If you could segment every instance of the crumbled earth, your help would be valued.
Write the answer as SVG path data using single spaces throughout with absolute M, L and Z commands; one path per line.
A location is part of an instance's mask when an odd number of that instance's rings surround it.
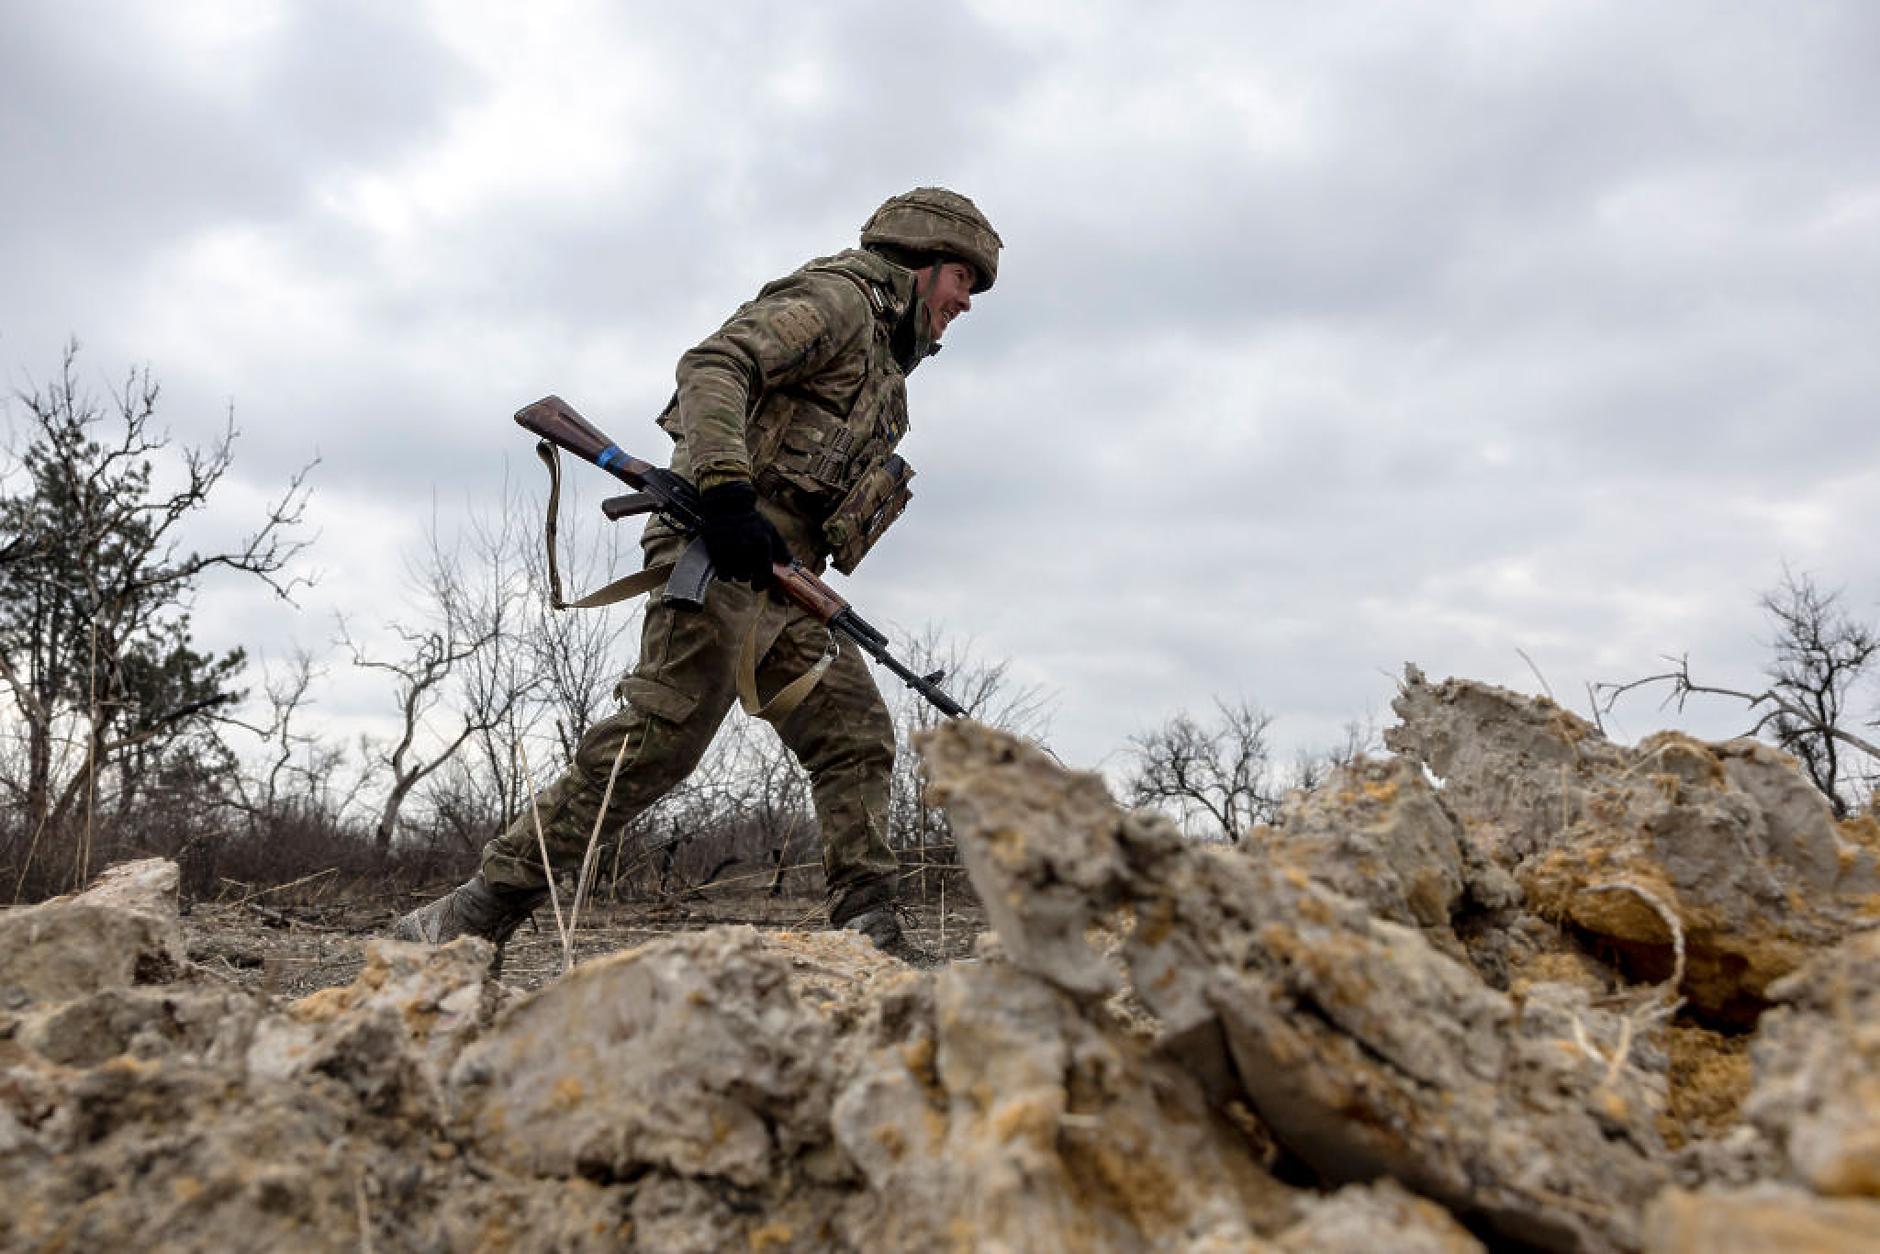
M 329 903 L 316 906 L 271 906 L 261 902 L 194 903 L 182 918 L 191 961 L 248 989 L 290 999 L 354 980 L 365 965 L 367 943 L 388 933 L 399 914 L 436 896 L 415 893 L 394 903 Z M 568 947 L 575 964 L 676 934 L 744 923 L 766 932 L 795 932 L 826 927 L 822 901 L 760 894 L 716 892 L 706 889 L 677 905 L 652 906 L 635 901 L 584 903 Z M 505 987 L 530 991 L 564 973 L 567 956 L 550 907 L 544 905 L 504 947 L 500 975 Z M 909 905 L 907 934 L 930 953 L 965 959 L 985 927 L 983 910 L 956 897 L 951 904 Z
M 765 899 L 710 902 L 681 917 L 602 911 L 577 934 L 570 972 L 553 923 L 519 936 L 495 975 L 486 943 L 414 946 L 377 938 L 387 921 L 245 904 L 180 912 L 170 863 L 120 865 L 82 895 L 0 913 L 0 1241 L 4 1249 L 612 1250 L 1649 1251 L 1873 1249 L 1880 1212 L 1880 829 L 1871 818 L 1838 823 L 1792 762 L 1763 745 L 1662 735 L 1625 747 L 1548 701 L 1406 670 L 1385 757 L 1346 767 L 1237 846 L 1198 844 L 1016 738 L 963 722 L 929 732 L 920 745 L 934 801 L 945 809 L 982 909 L 924 918 L 920 939 L 950 960 L 912 969 L 852 934 L 824 931 L 812 906 Z

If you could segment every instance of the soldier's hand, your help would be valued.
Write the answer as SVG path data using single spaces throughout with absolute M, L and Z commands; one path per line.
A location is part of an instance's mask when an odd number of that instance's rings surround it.
M 713 486 L 701 494 L 702 536 L 719 577 L 745 582 L 761 591 L 770 584 L 772 563 L 790 561 L 790 551 L 775 526 L 758 511 L 756 491 L 749 481 L 731 481 Z

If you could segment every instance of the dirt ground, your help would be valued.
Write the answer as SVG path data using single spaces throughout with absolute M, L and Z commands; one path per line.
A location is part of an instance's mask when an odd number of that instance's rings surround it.
M 408 898 L 366 899 L 309 906 L 275 906 L 262 901 L 186 904 L 184 920 L 191 960 L 249 988 L 290 999 L 351 982 L 363 966 L 365 943 L 386 933 L 401 912 L 431 899 L 431 894 L 412 893 Z M 634 947 L 659 936 L 728 924 L 747 924 L 762 930 L 797 931 L 824 929 L 827 923 L 820 900 L 752 895 L 702 895 L 680 903 L 622 903 L 583 907 L 570 948 L 575 963 Z M 552 911 L 545 905 L 506 945 L 500 977 L 506 985 L 526 990 L 537 988 L 565 970 L 563 948 Z M 978 905 L 913 905 L 908 935 L 929 952 L 951 960 L 969 956 L 986 922 Z

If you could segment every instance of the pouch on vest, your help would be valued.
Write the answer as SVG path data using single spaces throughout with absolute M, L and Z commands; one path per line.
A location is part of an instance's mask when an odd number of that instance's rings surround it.
M 831 551 L 831 563 L 844 575 L 851 574 L 864 555 L 904 510 L 912 494 L 908 484 L 915 472 L 899 454 L 888 457 L 862 475 L 834 509 L 823 526 L 823 536 Z
M 841 419 L 806 401 L 786 400 L 771 407 L 758 431 L 751 436 L 753 463 L 761 475 L 767 470 L 805 494 L 827 500 L 840 490 L 854 444 L 854 436 Z

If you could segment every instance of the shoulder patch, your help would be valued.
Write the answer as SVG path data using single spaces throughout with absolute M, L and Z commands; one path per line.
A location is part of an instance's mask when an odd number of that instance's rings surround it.
M 827 324 L 820 310 L 812 303 L 804 301 L 791 301 L 778 307 L 769 319 L 770 330 L 786 354 L 794 356 L 804 353 L 820 338 L 827 334 Z

